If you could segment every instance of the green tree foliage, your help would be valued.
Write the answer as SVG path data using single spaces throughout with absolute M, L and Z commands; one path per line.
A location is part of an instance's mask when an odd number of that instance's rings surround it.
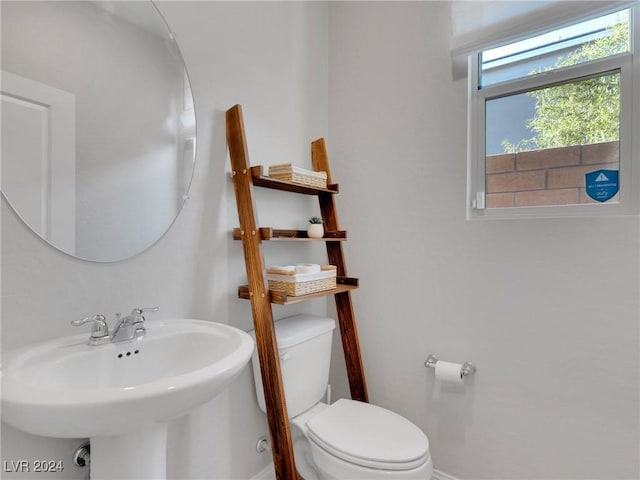
M 501 142 L 506 152 L 514 153 L 519 151 L 595 143 L 619 140 L 620 90 L 620 73 L 612 73 L 583 79 L 526 93 L 536 100 L 534 117 L 527 122 L 527 126 L 534 134 L 533 138 L 523 140 L 514 145 L 507 140 Z M 628 23 L 624 22 L 610 27 L 610 34 L 582 46 L 564 58 L 560 58 L 553 67 L 532 72 L 534 74 L 565 67 L 627 51 L 629 47 L 629 32 Z

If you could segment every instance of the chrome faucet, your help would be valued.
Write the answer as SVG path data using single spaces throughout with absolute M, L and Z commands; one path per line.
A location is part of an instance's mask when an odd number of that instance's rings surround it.
M 94 318 L 87 317 L 77 320 L 70 321 L 72 326 L 80 326 L 93 321 L 91 333 L 88 343 L 88 345 L 93 346 L 105 344 L 111 342 L 111 338 L 109 334 L 109 329 L 104 315 L 98 314 L 93 317 Z
M 155 312 L 159 309 L 157 306 L 152 308 L 134 308 L 130 314 L 122 318 L 120 313 L 116 313 L 117 321 L 109 340 L 113 343 L 127 341 L 142 337 L 146 334 L 146 330 L 143 324 L 145 320 L 143 313 L 149 311 Z

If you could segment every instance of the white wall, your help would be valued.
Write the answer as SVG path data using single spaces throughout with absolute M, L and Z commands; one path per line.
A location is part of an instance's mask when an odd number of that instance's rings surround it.
M 230 230 L 238 225 L 226 151 L 224 111 L 236 103 L 243 104 L 252 164 L 291 162 L 303 166 L 310 166 L 310 141 L 327 133 L 327 4 L 305 3 L 158 2 L 158 6 L 177 35 L 189 72 L 195 96 L 198 125 L 197 165 L 190 200 L 170 232 L 150 250 L 130 260 L 112 264 L 97 264 L 76 260 L 51 249 L 29 231 L 2 202 L 2 351 L 57 336 L 75 333 L 68 321 L 98 312 L 108 315 L 112 324 L 115 311 L 126 311 L 136 306 L 158 306 L 162 309 L 148 318 L 194 317 L 215 320 L 247 330 L 252 326 L 249 304 L 236 298 L 237 286 L 246 281 L 240 243 L 231 240 Z M 247 479 L 262 469 L 270 459 L 268 454 L 260 455 L 255 452 L 256 439 L 267 432 L 265 417 L 257 407 L 250 367 L 231 388 L 188 418 L 172 423 L 169 442 L 169 476 L 175 479 Z M 50 477 L 68 480 L 82 477 L 82 472 L 72 465 L 71 454 L 80 441 L 49 439 L 27 436 L 2 424 L 2 460 L 63 459 L 66 471 Z M 257 192 L 261 224 L 285 228 L 303 228 L 308 217 L 318 209 L 306 198 L 296 198 L 296 205 L 278 192 Z M 265 255 L 268 262 L 294 261 L 290 250 L 267 245 Z M 320 252 L 302 247 L 297 253 L 300 261 L 320 261 Z M 3 478 L 47 478 L 46 474 L 4 474 Z M 303 307 L 313 311 L 324 311 L 324 302 Z M 292 315 L 296 310 L 276 309 L 276 316 Z
M 342 227 L 350 232 L 345 246 L 350 275 L 361 278 L 360 289 L 353 294 L 371 401 L 405 414 L 425 430 L 430 440 L 435 468 L 462 479 L 639 479 L 639 426 L 639 217 L 505 221 L 465 221 L 466 153 L 466 82 L 451 80 L 448 47 L 450 27 L 448 4 L 435 2 L 331 2 L 329 8 L 329 145 L 334 177 L 342 185 L 339 200 Z M 446 387 L 434 381 L 434 372 L 422 366 L 429 352 L 453 362 L 474 361 L 479 371 L 465 388 Z M 333 385 L 344 393 L 344 377 L 334 368 Z

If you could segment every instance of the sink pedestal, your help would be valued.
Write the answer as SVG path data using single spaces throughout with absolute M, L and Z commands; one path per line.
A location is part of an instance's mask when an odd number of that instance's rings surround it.
M 91 457 L 90 472 L 92 480 L 120 480 L 125 479 L 148 480 L 161 480 L 166 479 L 166 473 L 167 423 L 143 428 L 139 431 L 132 432 L 127 434 L 110 436 L 96 436 L 90 438 L 91 448 Z

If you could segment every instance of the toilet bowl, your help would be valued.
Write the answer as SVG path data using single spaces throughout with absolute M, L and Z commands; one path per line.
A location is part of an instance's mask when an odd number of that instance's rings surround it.
M 299 315 L 274 322 L 281 362 L 282 378 L 290 421 L 296 467 L 304 480 L 345 479 L 378 480 L 387 479 L 427 480 L 431 478 L 433 470 L 427 437 L 419 428 L 405 418 L 384 408 L 359 401 L 341 399 L 330 405 L 320 402 L 327 388 L 331 348 L 331 339 L 335 323 L 333 319 L 308 315 Z M 258 357 L 255 351 L 252 359 L 257 398 L 261 409 L 266 410 Z
M 312 410 L 291 419 L 291 423 L 305 437 L 313 464 L 308 470 L 314 467 L 318 479 L 361 479 L 366 480 L 389 479 L 430 479 L 433 469 L 429 451 L 428 439 L 420 429 L 403 417 L 383 408 L 366 403 L 345 399 L 341 399 L 330 406 L 322 403 L 316 404 Z M 294 444 L 297 465 L 298 459 Z M 307 480 L 308 476 L 302 476 Z

